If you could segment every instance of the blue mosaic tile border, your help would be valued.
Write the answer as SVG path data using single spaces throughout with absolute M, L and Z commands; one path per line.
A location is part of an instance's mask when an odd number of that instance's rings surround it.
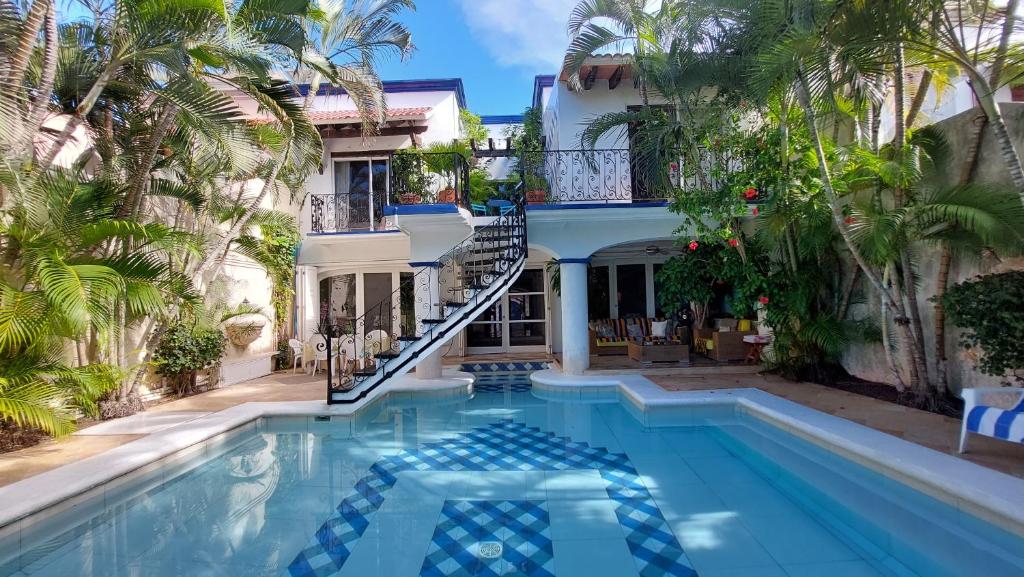
M 696 573 L 636 470 L 623 453 L 614 453 L 512 421 L 502 421 L 441 441 L 422 445 L 419 449 L 381 458 L 370 467 L 369 473 L 357 482 L 352 493 L 343 499 L 336 511 L 321 527 L 288 568 L 286 574 L 292 577 L 325 577 L 339 572 L 397 479 L 396 475 L 403 471 L 514 471 L 537 470 L 598 470 L 605 481 L 608 497 L 616 502 L 616 514 L 639 572 L 642 577 L 696 577 Z
M 521 362 L 502 362 L 480 363 L 465 363 L 459 366 L 461 371 L 473 373 L 502 372 L 513 372 L 536 371 L 548 369 L 549 364 L 545 361 L 523 361 Z

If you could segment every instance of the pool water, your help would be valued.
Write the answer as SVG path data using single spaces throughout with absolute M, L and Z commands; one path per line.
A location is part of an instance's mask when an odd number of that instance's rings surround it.
M 1023 540 L 724 405 L 680 412 L 674 426 L 643 428 L 632 410 L 617 402 L 550 402 L 532 394 L 527 374 L 482 375 L 472 398 L 440 400 L 388 399 L 365 409 L 355 419 L 264 419 L 251 432 L 234 436 L 217 455 L 193 462 L 162 479 L 140 479 L 23 532 L 21 543 L 0 543 L 0 576 L 349 576 L 368 577 L 504 575 L 573 577 L 695 575 L 706 577 L 1024 576 Z

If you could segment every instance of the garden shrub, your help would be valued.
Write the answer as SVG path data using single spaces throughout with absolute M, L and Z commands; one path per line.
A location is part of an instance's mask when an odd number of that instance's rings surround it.
M 1024 271 L 1014 271 L 978 277 L 958 284 L 949 289 L 942 299 L 949 320 L 955 325 L 964 329 L 959 343 L 966 349 L 979 348 L 981 353 L 977 367 L 984 373 L 997 376 L 1004 376 L 1010 373 L 1019 381 L 1024 380 L 1017 372 L 1024 369 Z
M 171 326 L 163 336 L 153 356 L 153 360 L 159 374 L 168 377 L 177 394 L 184 395 L 194 393 L 199 371 L 212 367 L 218 363 L 224 353 L 225 337 L 219 330 L 206 328 L 192 327 L 180 323 Z

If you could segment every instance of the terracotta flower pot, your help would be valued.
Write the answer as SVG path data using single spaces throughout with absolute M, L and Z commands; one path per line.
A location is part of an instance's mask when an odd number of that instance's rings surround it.
M 529 204 L 541 204 L 545 203 L 547 196 L 546 192 L 543 190 L 532 190 L 526 192 L 526 199 Z
M 438 203 L 456 203 L 457 199 L 456 192 L 454 188 L 449 187 L 442 190 L 438 193 Z
M 405 193 L 400 196 L 400 200 L 401 204 L 409 205 L 414 204 L 420 204 L 421 200 L 420 196 L 414 193 Z

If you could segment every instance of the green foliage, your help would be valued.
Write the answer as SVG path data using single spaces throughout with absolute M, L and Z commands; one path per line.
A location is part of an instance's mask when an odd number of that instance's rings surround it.
M 732 307 L 736 315 L 742 317 L 750 316 L 754 310 L 754 304 L 763 293 L 764 282 L 763 272 L 759 267 L 744 261 L 735 248 L 716 244 L 708 244 L 680 239 L 686 247 L 684 254 L 671 257 L 659 271 L 657 279 L 661 287 L 658 297 L 661 308 L 669 314 L 674 314 L 687 306 L 693 308 L 699 324 L 703 322 L 705 310 L 715 294 L 715 286 L 728 285 L 733 291 Z
M 178 323 L 169 327 L 162 336 L 153 357 L 157 373 L 171 378 L 179 394 L 189 391 L 194 386 L 197 372 L 215 365 L 223 357 L 226 340 L 224 336 L 219 330 L 192 326 L 184 323 Z
M 273 308 L 275 329 L 280 333 L 288 319 L 294 292 L 294 274 L 297 251 L 300 243 L 300 237 L 295 221 L 290 218 L 283 220 L 269 218 L 258 225 L 260 235 L 256 236 L 243 235 L 237 240 L 235 250 L 259 263 L 267 273 L 272 283 L 272 292 L 271 303 Z
M 415 194 L 421 199 L 425 198 L 428 181 L 423 168 L 423 155 L 419 149 L 405 150 L 393 155 L 390 168 L 394 185 L 394 191 L 395 195 L 410 194 Z
M 486 142 L 489 135 L 487 128 L 482 125 L 480 116 L 473 113 L 467 109 L 460 109 L 459 115 L 460 125 L 460 132 L 463 139 L 468 140 L 474 140 L 478 142 Z
M 1024 369 L 1024 280 L 1024 270 L 986 275 L 960 283 L 950 288 L 943 298 L 943 304 L 951 322 L 964 329 L 961 339 L 961 345 L 966 348 L 979 348 L 981 353 L 978 365 L 981 371 L 989 375 L 1002 376 L 1012 373 L 1019 380 L 1022 376 L 1014 372 Z

